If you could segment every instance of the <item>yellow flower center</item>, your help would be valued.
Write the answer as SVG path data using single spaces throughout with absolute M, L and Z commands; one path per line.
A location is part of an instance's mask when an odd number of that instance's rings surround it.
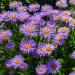
M 13 5 L 16 6 L 19 4 L 16 2 L 14 2 Z
M 53 25 L 53 22 L 50 22 L 50 25 Z
M 59 15 L 58 14 L 58 18 L 61 18 L 63 16 Z
M 28 31 L 31 33 L 35 32 L 34 31 L 33 27 L 32 29 L 31 27 Z
M 39 67 L 39 71 L 42 72 L 45 70 L 41 67 L 40 69 Z
M 46 51 L 49 51 L 47 52 L 51 51 L 51 47 L 49 45 L 46 49 Z
M 44 32 L 46 34 L 47 34 L 51 31 L 49 29 L 45 29 Z
M 70 19 L 67 17 L 66 16 L 64 20 L 67 21 Z
M 4 31 L 1 35 L 2 37 L 6 37 L 7 35 L 6 31 L 5 33 Z
M 30 23 L 32 26 L 36 23 L 32 21 Z
M 75 25 L 75 21 L 73 21 L 74 26 Z
M 2 15 L 6 17 L 8 15 L 5 13 Z
M 25 46 L 26 49 L 29 49 L 31 46 L 28 42 Z
M 37 7 L 35 5 L 31 5 L 31 8 L 35 9 Z
M 40 48 L 40 51 L 43 52 L 44 51 L 44 47 Z
M 11 15 L 10 13 L 10 16 L 13 20 L 16 16 L 16 15 L 12 13 Z
M 21 7 L 18 9 L 23 10 L 24 10 L 24 7 Z
M 66 29 L 61 29 L 61 32 L 64 33 L 66 32 Z
M 48 10 L 48 7 L 46 5 L 45 10 Z
M 18 60 L 17 58 L 15 61 L 16 64 L 19 64 L 20 62 L 19 58 Z
M 60 38 L 58 37 L 56 37 L 56 41 L 60 41 Z

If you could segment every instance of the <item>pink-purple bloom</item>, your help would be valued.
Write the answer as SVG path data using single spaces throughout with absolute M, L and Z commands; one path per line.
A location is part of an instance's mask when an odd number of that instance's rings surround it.
M 24 24 L 20 26 L 20 32 L 24 34 L 25 35 L 33 37 L 33 36 L 37 36 L 37 31 L 36 26 L 26 25 Z
M 22 6 L 22 2 L 14 1 L 10 3 L 9 6 L 9 7 L 13 9 L 18 7 L 21 6 Z
M 69 73 L 69 75 L 75 75 L 75 71 L 71 71 L 73 72 Z
M 59 71 L 61 67 L 61 65 L 58 60 L 54 59 L 52 60 L 50 60 L 47 65 L 48 71 L 49 72 L 53 74 L 57 73 Z
M 16 55 L 16 56 L 13 57 L 15 58 L 12 58 L 6 61 L 6 67 L 10 68 L 11 67 L 15 68 L 26 69 L 27 68 L 27 64 L 24 62 L 24 58 L 20 55 Z M 24 66 L 23 67 L 23 65 L 24 65 Z
M 28 6 L 28 10 L 31 12 L 38 11 L 40 9 L 40 5 L 36 3 L 33 3 Z
M 12 36 L 12 32 L 9 30 L 0 30 L 0 40 L 3 41 L 3 40 L 7 40 Z
M 40 29 L 40 35 L 46 38 L 52 38 L 54 33 L 54 31 L 50 26 L 46 26 L 46 27 Z
M 61 7 L 59 8 L 64 8 L 68 7 L 67 0 L 60 0 L 56 2 L 56 6 Z
M 46 65 L 42 64 L 41 64 L 37 66 L 36 69 L 36 74 L 38 75 L 42 75 L 46 74 L 47 70 L 47 69 Z
M 72 58 L 75 59 L 75 51 L 73 51 L 72 54 Z
M 34 41 L 32 40 L 23 40 L 20 45 L 20 50 L 25 53 L 29 53 L 34 52 L 36 45 Z
M 14 48 L 14 43 L 12 42 L 8 42 L 7 44 L 6 42 L 5 49 L 7 49 L 8 50 Z

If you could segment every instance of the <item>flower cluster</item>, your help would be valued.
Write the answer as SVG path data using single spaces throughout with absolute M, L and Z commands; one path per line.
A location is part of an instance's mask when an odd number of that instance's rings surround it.
M 60 10 L 52 9 L 54 8 L 50 5 L 48 5 L 46 4 L 41 6 L 41 5 L 36 3 L 32 3 L 28 5 L 23 5 L 23 3 L 22 2 L 14 1 L 9 4 L 10 11 L 3 11 L 0 15 L 0 24 L 2 25 L 0 29 L 0 44 L 6 42 L 5 46 L 4 47 L 5 50 L 9 50 L 14 52 L 15 53 L 17 52 L 17 56 L 16 54 L 13 58 L 8 57 L 10 58 L 6 60 L 5 63 L 6 67 L 9 68 L 13 68 L 17 69 L 18 68 L 23 70 L 24 68 L 25 70 L 30 67 L 30 64 L 26 64 L 30 61 L 31 62 L 34 58 L 32 56 L 36 55 L 35 56 L 36 61 L 37 60 L 39 60 L 39 64 L 38 62 L 35 68 L 35 71 L 37 75 L 51 74 L 55 74 L 59 72 L 59 71 L 62 67 L 62 63 L 55 57 L 52 54 L 55 52 L 57 47 L 60 46 L 64 45 L 64 44 L 66 40 L 69 36 L 70 32 L 70 28 L 75 29 L 75 19 L 73 19 L 71 15 L 72 15 L 71 11 L 64 10 Z M 61 8 L 66 8 L 68 7 L 67 0 L 60 0 L 56 2 L 56 6 L 60 7 Z M 73 5 L 75 5 L 75 0 L 70 0 L 69 3 Z M 44 60 L 46 61 L 45 64 L 42 58 L 44 58 L 47 57 L 48 61 Z M 73 52 L 72 55 L 73 59 L 75 59 L 75 52 Z M 20 53 L 24 53 L 23 54 L 25 58 L 25 59 L 21 56 L 22 54 Z M 74 75 L 75 73 L 73 72 L 68 75 Z M 29 54 L 31 57 L 31 59 L 29 61 Z M 18 50 L 18 53 L 17 51 L 15 50 Z M 24 60 L 26 59 L 26 61 Z

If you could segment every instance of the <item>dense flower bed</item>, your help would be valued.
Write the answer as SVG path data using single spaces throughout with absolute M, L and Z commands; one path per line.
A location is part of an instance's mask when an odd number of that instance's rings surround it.
M 74 30 L 75 28 L 75 23 L 74 14 L 72 10 L 62 10 L 69 7 L 69 5 L 73 6 L 73 8 L 74 10 L 75 0 L 70 0 L 68 5 L 67 0 L 59 0 L 56 2 L 56 7 L 57 5 L 58 9 L 54 9 L 52 6 L 47 4 L 41 5 L 37 3 L 31 3 L 28 5 L 23 4 L 23 3 L 18 1 L 14 1 L 9 3 L 9 11 L 5 11 L 5 10 L 0 13 L 0 56 L 1 54 L 0 63 L 1 61 L 0 66 L 1 66 L 0 71 L 0 75 L 5 75 L 6 73 L 10 75 L 18 75 L 16 74 L 23 75 L 75 75 L 75 63 L 74 65 L 75 53 L 74 48 L 75 42 L 75 38 L 74 40 L 75 34 Z

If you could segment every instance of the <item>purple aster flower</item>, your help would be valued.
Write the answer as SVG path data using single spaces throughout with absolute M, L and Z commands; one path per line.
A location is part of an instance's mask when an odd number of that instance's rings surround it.
M 11 8 L 16 8 L 20 6 L 22 6 L 22 2 L 14 1 L 10 3 L 9 6 Z
M 37 36 L 36 30 L 37 32 L 36 27 L 37 26 L 26 25 L 24 24 L 20 26 L 20 30 L 22 34 L 23 33 L 25 35 L 32 36 L 30 37 Z
M 69 2 L 71 5 L 75 5 L 75 0 L 69 0 Z
M 11 59 L 11 63 L 14 68 L 18 68 L 20 65 L 20 64 L 24 63 L 24 58 L 20 55 L 16 55 L 15 57 Z
M 58 29 L 58 33 L 59 33 L 63 34 L 66 39 L 68 36 L 70 31 L 69 28 L 65 27 L 62 27 Z
M 44 75 L 47 71 L 47 67 L 45 66 L 47 65 L 41 64 L 36 67 L 36 71 L 37 75 Z
M 12 35 L 12 32 L 9 30 L 0 30 L 0 39 L 4 40 L 8 40 Z
M 19 12 L 18 17 L 19 20 L 22 21 L 23 21 L 27 20 L 30 15 L 26 12 Z
M 46 55 L 45 51 L 46 47 L 45 48 L 46 43 L 40 43 L 37 48 L 36 51 L 37 55 L 41 56 L 45 56 Z
M 47 56 L 51 55 L 51 54 L 55 49 L 54 45 L 50 44 L 46 44 L 45 46 L 46 46 L 45 52 Z
M 21 63 L 19 66 L 20 69 L 25 69 L 23 70 L 27 69 L 28 65 L 27 63 Z
M 13 22 L 17 21 L 18 17 L 18 13 L 10 11 L 9 13 L 8 11 L 8 15 L 9 21 Z
M 54 44 L 61 45 L 64 43 L 64 36 L 60 33 L 61 34 L 56 34 L 52 41 Z
M 66 16 L 63 15 L 62 20 L 68 22 L 73 18 L 69 16 L 64 15 Z
M 28 6 L 28 9 L 30 12 L 34 11 L 32 12 L 39 10 L 40 9 L 40 5 L 36 3 L 33 3 Z
M 5 49 L 10 49 L 14 48 L 14 43 L 13 42 L 9 42 L 5 45 Z
M 49 72 L 53 74 L 57 73 L 59 71 L 61 67 L 61 66 L 58 60 L 54 59 L 50 61 L 49 61 L 47 65 L 48 71 Z
M 27 68 L 27 64 L 25 62 L 24 64 L 24 59 L 21 55 L 18 55 L 14 56 L 14 58 L 7 60 L 6 61 L 6 67 L 10 68 L 11 67 L 23 69 L 26 69 Z
M 73 28 L 75 28 L 75 19 L 71 19 L 69 22 L 69 26 Z
M 2 14 L 3 18 L 3 21 L 6 21 L 4 22 L 9 21 L 8 14 L 9 16 L 10 11 L 6 11 L 8 12 L 4 11 Z
M 62 20 L 63 14 L 56 14 L 58 15 L 53 15 L 53 20 Z
M 46 38 L 52 38 L 54 33 L 54 31 L 50 26 L 46 26 L 46 27 L 40 29 L 40 35 Z
M 41 7 L 41 11 L 45 12 L 44 11 L 46 12 L 49 11 L 53 10 L 53 9 L 51 5 L 46 5 L 48 4 L 44 5 Z
M 75 51 L 73 51 L 72 54 L 72 58 L 75 59 Z
M 27 11 L 27 7 L 25 6 L 19 6 L 21 7 L 17 7 L 17 11 L 22 12 L 23 12 Z
M 75 75 L 75 71 L 71 71 L 73 72 L 69 73 L 69 75 Z
M 9 68 L 13 67 L 13 65 L 11 59 L 8 59 L 8 61 L 7 59 L 5 63 L 7 68 Z
M 62 11 L 62 13 L 65 17 L 66 14 L 66 16 L 70 16 L 71 15 L 71 11 L 69 11 L 65 10 L 67 11 Z
M 64 8 L 68 7 L 67 0 L 60 0 L 56 2 L 56 6 Z
M 54 20 L 49 20 L 47 23 L 47 25 L 51 27 L 52 28 L 54 28 L 56 25 L 56 21 Z
M 36 45 L 34 41 L 32 40 L 23 40 L 20 45 L 20 50 L 25 53 L 29 53 L 34 52 Z

